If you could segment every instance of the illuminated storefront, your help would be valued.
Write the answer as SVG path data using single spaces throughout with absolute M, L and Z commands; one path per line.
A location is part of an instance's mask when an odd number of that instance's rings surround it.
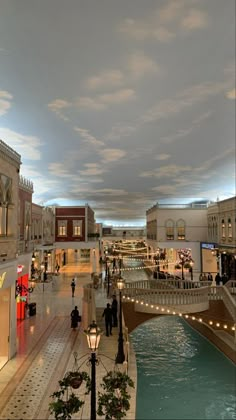
M 0 370 L 7 362 L 16 352 L 16 311 L 15 294 L 16 270 L 17 272 L 16 264 L 9 263 L 5 263 L 0 265 L 0 315 L 1 323 L 0 346 Z

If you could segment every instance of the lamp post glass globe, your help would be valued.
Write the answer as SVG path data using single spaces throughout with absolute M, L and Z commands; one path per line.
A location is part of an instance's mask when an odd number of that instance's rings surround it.
M 98 348 L 101 336 L 101 331 L 100 329 L 95 322 L 94 320 L 92 323 L 85 332 L 87 336 L 88 347 L 90 348 L 91 352 L 96 352 L 96 351 Z

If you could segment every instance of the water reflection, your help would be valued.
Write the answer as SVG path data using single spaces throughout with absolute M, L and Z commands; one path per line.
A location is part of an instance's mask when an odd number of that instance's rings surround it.
M 131 337 L 136 354 L 138 373 L 137 414 L 137 419 L 206 419 L 236 419 L 235 407 L 236 403 L 236 368 L 228 359 L 206 340 L 187 325 L 181 318 L 172 316 L 165 316 L 150 320 L 131 333 Z

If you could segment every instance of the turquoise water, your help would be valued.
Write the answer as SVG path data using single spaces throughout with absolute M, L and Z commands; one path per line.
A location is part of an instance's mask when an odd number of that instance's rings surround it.
M 136 355 L 138 375 L 136 419 L 145 420 L 162 419 L 236 419 L 236 367 L 219 351 L 204 338 L 195 331 L 179 317 L 169 316 L 164 316 L 150 320 L 140 326 L 130 334 Z

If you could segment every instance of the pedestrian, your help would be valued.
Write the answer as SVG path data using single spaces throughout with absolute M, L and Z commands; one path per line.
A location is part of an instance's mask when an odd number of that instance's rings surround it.
M 111 336 L 112 334 L 112 311 L 111 306 L 108 302 L 106 307 L 103 312 L 102 317 L 105 317 L 106 335 L 108 338 L 110 334 Z
M 220 285 L 221 280 L 221 276 L 220 276 L 219 272 L 218 272 L 215 277 L 215 281 L 217 286 Z
M 74 297 L 76 282 L 75 284 L 75 279 L 73 278 L 71 282 L 72 296 L 73 297 Z
M 71 328 L 73 328 L 74 332 L 75 330 L 78 326 L 79 318 L 79 312 L 77 306 L 74 306 L 76 307 L 72 310 L 71 315 Z
M 208 281 L 212 282 L 213 281 L 213 277 L 211 273 L 208 273 Z
M 201 272 L 199 276 L 199 281 L 202 281 L 203 280 L 203 276 Z
M 227 283 L 228 279 L 228 277 L 226 273 L 223 273 L 222 280 L 223 285 L 225 285 Z
M 207 273 L 203 273 L 202 281 L 206 282 L 208 280 L 206 274 Z
M 111 307 L 112 311 L 112 317 L 113 323 L 113 327 L 117 327 L 118 323 L 117 315 L 118 303 L 116 297 L 116 295 L 113 295 L 113 299 Z

